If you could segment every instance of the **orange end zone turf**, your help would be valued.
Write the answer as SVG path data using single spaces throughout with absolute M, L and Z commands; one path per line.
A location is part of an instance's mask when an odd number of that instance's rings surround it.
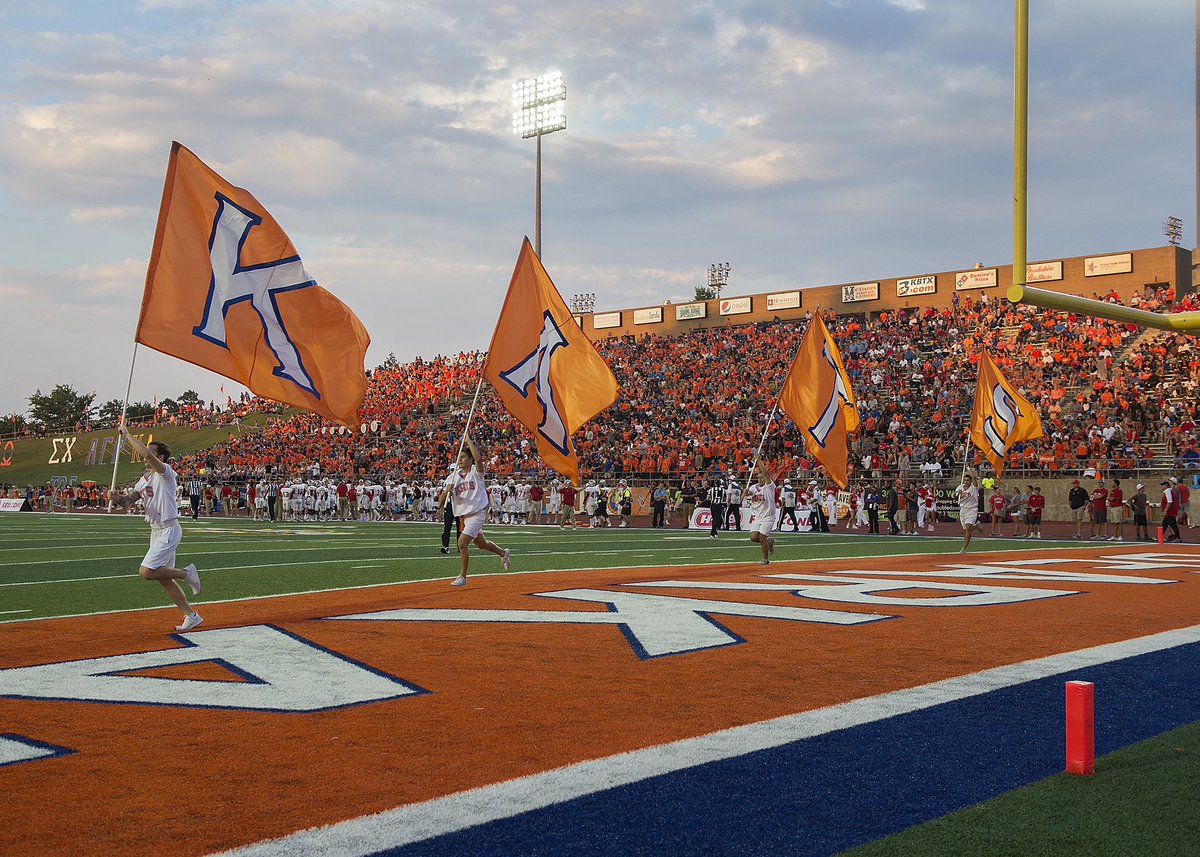
M 167 635 L 177 616 L 167 609 L 0 625 L 0 731 L 72 750 L 68 755 L 0 767 L 0 853 L 190 854 L 228 848 L 565 765 L 1017 662 L 1195 624 L 1200 594 L 1200 551 L 1144 547 L 806 562 L 478 576 L 461 590 L 441 581 L 206 606 L 204 626 L 186 638 L 202 650 L 224 630 L 243 628 L 247 640 L 279 638 L 300 660 L 291 665 L 274 656 L 273 669 L 298 669 L 297 692 L 307 689 L 301 662 L 309 652 L 317 670 L 336 665 L 350 678 L 396 687 L 395 697 L 307 713 L 187 706 L 202 689 L 229 680 L 252 698 L 266 689 L 251 652 L 228 650 L 225 657 L 152 667 L 105 662 L 68 668 L 64 675 L 116 673 L 109 686 L 137 679 L 185 704 L 138 704 L 6 698 L 35 686 L 39 673 L 17 674 L 15 668 L 191 647 Z M 628 628 L 575 615 L 570 624 L 491 621 L 481 614 L 454 614 L 455 621 L 326 619 L 396 610 L 535 611 L 574 614 L 605 614 L 604 592 L 632 619 Z M 679 634 L 666 642 L 639 635 L 638 608 L 678 619 Z M 1025 589 L 1031 601 L 963 607 L 962 600 Z M 728 603 L 693 627 L 684 600 Z M 984 579 L 977 569 L 1020 568 L 1023 579 Z M 1103 574 L 1107 580 L 1035 580 L 1026 575 Z M 791 591 L 819 587 L 840 601 L 796 597 Z M 647 657 L 647 643 L 676 646 L 680 653 Z M 61 678 L 44 686 L 44 695 L 65 694 L 71 683 Z M 861 594 L 887 579 L 900 581 L 890 593 Z M 859 625 L 819 622 L 821 616 L 868 620 Z M 38 808 L 67 807 L 50 821 Z M 1115 582 L 1118 578 L 1171 581 L 1158 584 Z M 530 596 L 568 591 L 573 599 Z M 803 620 L 786 610 L 820 611 Z

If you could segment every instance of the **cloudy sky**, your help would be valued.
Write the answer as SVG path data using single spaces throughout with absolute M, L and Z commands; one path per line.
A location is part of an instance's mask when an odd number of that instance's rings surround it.
M 233 183 L 250 189 L 289 233 L 310 272 L 361 316 L 374 339 L 368 363 L 485 347 L 523 235 L 533 233 L 534 145 L 511 134 L 511 88 L 514 80 L 561 69 L 568 87 L 568 130 L 544 138 L 543 260 L 564 295 L 595 291 L 599 310 L 689 298 L 711 262 L 731 262 L 730 294 L 910 275 L 1011 259 L 1011 195 L 1013 3 L 978 0 L 755 0 L 751 2 L 502 2 L 349 0 L 40 0 L 36 3 L 0 2 L 0 414 L 25 411 L 29 394 L 66 382 L 103 400 L 122 397 L 170 142 L 178 139 Z M 1160 246 L 1167 215 L 1183 217 L 1185 246 L 1195 244 L 1193 7 L 1182 0 L 1041 0 L 1031 5 L 1030 260 Z M 189 387 L 214 398 L 223 379 L 143 348 L 139 353 L 132 398 L 176 395 Z

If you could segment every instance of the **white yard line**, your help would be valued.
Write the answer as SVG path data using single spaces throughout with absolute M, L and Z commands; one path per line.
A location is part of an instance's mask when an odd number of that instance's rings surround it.
M 1200 642 L 1200 625 L 1139 638 L 1040 658 L 729 729 L 589 761 L 441 797 L 223 852 L 238 857 L 291 857 L 295 855 L 365 855 L 408 845 L 660 776 L 769 749 L 1057 675 L 1167 649 Z

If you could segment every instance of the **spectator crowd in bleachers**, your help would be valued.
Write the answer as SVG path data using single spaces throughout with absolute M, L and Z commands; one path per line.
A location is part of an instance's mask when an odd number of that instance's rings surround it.
M 1189 337 L 1000 301 L 986 297 L 956 301 L 953 307 L 890 311 L 869 319 L 861 315 L 826 315 L 852 380 L 863 424 L 851 454 L 851 469 L 876 478 L 945 473 L 962 466 L 964 453 L 978 466 L 980 454 L 964 445 L 981 349 L 987 348 L 1010 380 L 1032 400 L 1042 418 L 1047 437 L 1012 449 L 1008 467 L 1044 477 L 1067 471 L 1101 476 L 1142 467 L 1200 467 L 1195 395 L 1200 378 L 1200 358 Z M 723 472 L 745 475 L 806 326 L 804 320 L 699 329 L 676 337 L 618 337 L 596 343 L 621 385 L 617 402 L 576 434 L 582 478 L 657 480 Z M 232 436 L 229 442 L 181 460 L 180 471 L 204 470 L 211 479 L 239 481 L 273 475 L 339 475 L 413 481 L 440 478 L 455 454 L 485 355 L 474 352 L 399 363 L 393 359 L 374 370 L 361 414 L 365 431 L 332 426 L 310 413 L 273 415 L 263 429 Z M 472 423 L 472 434 L 496 477 L 550 478 L 538 459 L 534 439 L 505 412 L 498 398 L 486 388 Z M 763 451 L 782 470 L 803 475 L 815 466 L 804 454 L 799 434 L 786 417 L 775 417 Z M 1158 311 L 1197 309 L 1192 298 L 1176 303 L 1167 288 L 1136 296 L 1132 304 Z M 239 409 L 275 412 L 271 404 L 248 397 L 238 402 Z

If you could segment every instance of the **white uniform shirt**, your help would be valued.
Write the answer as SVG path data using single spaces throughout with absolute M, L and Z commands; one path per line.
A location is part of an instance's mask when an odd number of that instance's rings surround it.
M 750 509 L 756 520 L 773 522 L 776 514 L 776 485 L 773 481 L 764 485 L 754 482 L 748 490 L 747 497 Z
M 150 475 L 143 475 L 134 488 L 141 496 L 144 502 L 145 520 L 153 526 L 157 527 L 171 524 L 178 518 L 178 511 L 176 502 L 177 476 L 169 464 L 164 463 L 164 469 L 162 473 L 151 471 Z
M 447 478 L 451 486 L 451 495 L 453 512 L 457 516 L 465 516 L 487 508 L 489 503 L 488 492 L 482 475 L 474 465 L 466 472 L 458 471 Z

